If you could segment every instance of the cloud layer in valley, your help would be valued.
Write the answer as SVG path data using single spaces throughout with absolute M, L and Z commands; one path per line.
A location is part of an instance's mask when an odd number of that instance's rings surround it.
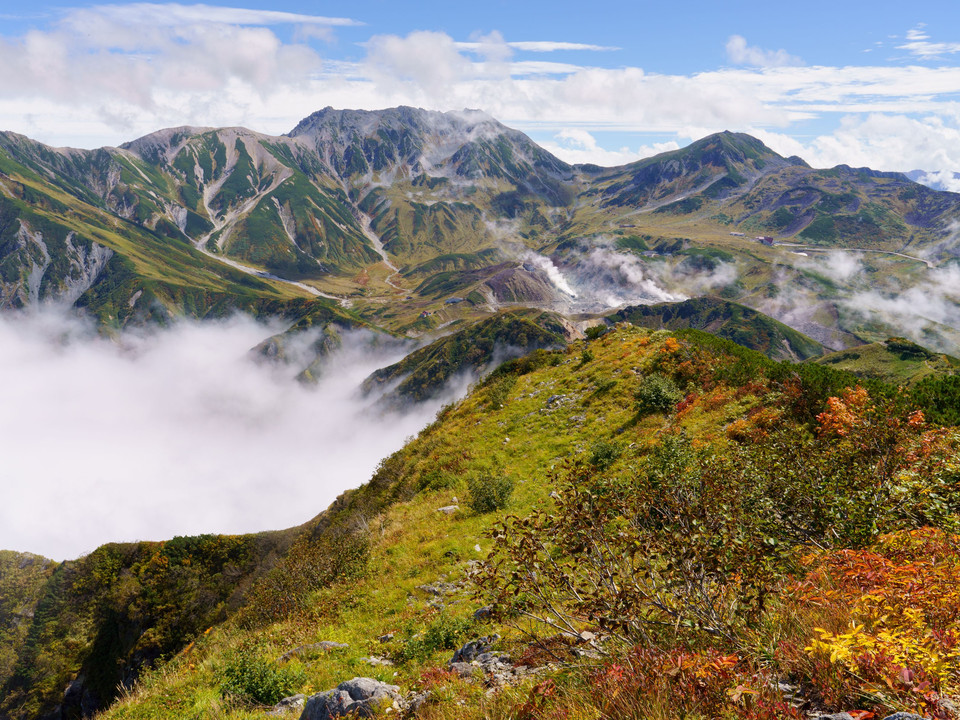
M 874 288 L 854 293 L 842 303 L 849 309 L 869 321 L 888 323 L 905 335 L 929 347 L 955 353 L 960 341 L 960 266 L 953 264 L 928 270 L 921 279 L 910 287 Z
M 433 418 L 439 402 L 406 415 L 381 416 L 368 410 L 373 399 L 359 400 L 356 387 L 369 372 L 398 358 L 374 354 L 364 343 L 347 343 L 315 388 L 295 381 L 296 368 L 255 362 L 247 351 L 275 329 L 242 317 L 219 323 L 185 323 L 147 335 L 126 334 L 119 343 L 98 338 L 89 327 L 57 314 L 0 317 L 0 429 L 4 450 L 0 481 L 0 548 L 36 552 L 57 559 L 75 557 L 107 541 L 153 540 L 207 532 L 237 533 L 289 527 L 303 523 L 324 509 L 342 491 L 367 481 L 380 461 Z

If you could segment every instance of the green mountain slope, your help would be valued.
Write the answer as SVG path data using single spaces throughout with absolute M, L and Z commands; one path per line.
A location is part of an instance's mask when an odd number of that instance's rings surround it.
M 207 536 L 176 538 L 164 543 L 109 544 L 80 559 L 55 565 L 19 561 L 17 567 L 37 568 L 33 576 L 7 573 L 17 558 L 3 557 L 4 571 L 0 576 L 7 605 L 27 604 L 12 632 L 4 629 L 1 717 L 35 718 L 48 716 L 83 717 L 110 704 L 123 687 L 130 687 L 139 673 L 177 652 L 211 626 L 226 619 L 238 609 L 252 582 L 270 569 L 278 557 L 287 551 L 299 531 L 290 531 L 237 537 Z
M 790 167 L 806 165 L 801 161 L 784 159 L 753 137 L 740 133 L 723 132 L 697 141 L 682 149 L 665 153 L 625 166 L 601 173 L 597 179 L 603 182 L 601 196 L 605 205 L 640 207 L 655 204 L 661 212 L 679 214 L 697 210 L 709 199 L 723 199 L 748 189 L 763 175 Z
M 618 311 L 610 318 L 645 327 L 675 330 L 692 328 L 706 331 L 762 353 L 775 360 L 803 361 L 823 355 L 826 351 L 822 345 L 781 323 L 750 308 L 717 298 L 705 297 L 680 302 L 630 307 Z
M 422 348 L 412 352 L 399 362 L 375 372 L 364 381 L 363 390 L 369 393 L 382 388 L 390 388 L 383 400 L 389 403 L 421 402 L 436 396 L 447 389 L 448 383 L 458 378 L 473 379 L 506 360 L 527 354 L 537 349 L 556 348 L 566 344 L 567 327 L 561 318 L 553 314 L 527 310 L 505 312 L 451 333 Z
M 32 622 L 45 585 L 56 568 L 56 563 L 36 555 L 0 550 L 0 686 L 4 685 L 11 677 Z
M 891 338 L 883 342 L 859 346 L 854 349 L 827 354 L 815 360 L 818 364 L 826 365 L 853 373 L 859 377 L 875 378 L 892 384 L 905 385 L 912 385 L 925 379 L 960 374 L 960 359 L 948 355 L 932 352 L 904 338 Z
M 112 216 L 108 210 L 82 200 L 83 190 L 72 187 L 72 194 L 50 184 L 26 166 L 7 159 L 0 163 L 0 190 L 0 266 L 3 307 L 21 307 L 43 301 L 85 307 L 107 324 L 120 325 L 130 321 L 187 313 L 199 317 L 241 309 L 280 313 L 289 302 L 304 302 L 311 294 L 286 284 L 258 278 L 203 255 L 183 239 Z

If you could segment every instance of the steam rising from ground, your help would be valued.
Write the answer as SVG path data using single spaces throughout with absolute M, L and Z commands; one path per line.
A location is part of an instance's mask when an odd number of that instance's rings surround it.
M 524 261 L 543 271 L 554 286 L 561 291 L 572 298 L 576 298 L 578 294 L 570 285 L 564 276 L 551 259 L 535 252 L 529 251 L 523 257 Z
M 863 271 L 863 264 L 860 256 L 856 254 L 838 250 L 827 253 L 825 259 L 816 257 L 809 263 L 798 263 L 798 267 L 808 267 L 826 276 L 835 282 L 844 283 L 849 282 Z
M 845 303 L 847 307 L 868 320 L 888 323 L 913 339 L 932 347 L 956 354 L 956 345 L 960 340 L 960 266 L 955 264 L 929 270 L 921 281 L 912 286 L 894 291 L 875 289 L 854 294 Z M 937 336 L 945 333 L 946 338 Z
M 384 417 L 369 411 L 376 398 L 358 399 L 356 388 L 368 373 L 400 358 L 373 351 L 357 338 L 347 338 L 343 352 L 333 357 L 318 387 L 307 387 L 295 381 L 296 367 L 257 364 L 247 350 L 277 330 L 243 317 L 217 323 L 185 323 L 148 335 L 125 335 L 119 343 L 97 338 L 90 327 L 59 315 L 45 314 L 0 318 L 0 433 L 4 447 L 0 478 L 0 548 L 31 551 L 57 559 L 75 557 L 107 541 L 155 540 L 207 532 L 236 533 L 285 528 L 305 522 L 325 508 L 341 491 L 367 481 L 381 458 L 395 450 L 433 418 L 445 398 L 408 414 Z
M 582 300 L 590 298 L 603 307 L 610 308 L 630 303 L 651 303 L 677 301 L 686 299 L 685 295 L 668 291 L 657 279 L 655 273 L 636 256 L 616 252 L 607 247 L 597 246 L 580 253 L 572 269 L 575 287 L 582 289 Z
M 529 251 L 522 258 L 544 272 L 554 286 L 565 294 L 564 303 L 568 312 L 595 312 L 631 304 L 647 304 L 682 301 L 690 296 L 714 293 L 736 281 L 739 274 L 734 263 L 713 261 L 698 264 L 685 257 L 661 256 L 642 258 L 634 253 L 617 251 L 609 238 L 599 237 L 583 243 L 554 260 Z

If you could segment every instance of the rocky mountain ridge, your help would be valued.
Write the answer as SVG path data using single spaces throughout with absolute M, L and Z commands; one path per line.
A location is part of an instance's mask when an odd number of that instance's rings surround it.
M 960 195 L 931 190 L 899 174 L 845 167 L 817 171 L 798 158 L 784 158 L 746 134 L 723 132 L 702 139 L 686 147 L 615 168 L 567 164 L 480 111 L 433 112 L 404 107 L 380 111 L 322 110 L 301 121 L 287 136 L 269 136 L 242 128 L 169 128 L 114 148 L 93 150 L 53 149 L 13 133 L 0 133 L 0 210 L 3 214 L 0 256 L 3 308 L 49 301 L 82 306 L 109 324 L 150 321 L 151 316 L 221 312 L 230 306 L 252 309 L 325 296 L 340 300 L 370 323 L 401 334 L 417 334 L 444 322 L 521 304 L 562 312 L 600 312 L 619 305 L 717 294 L 763 311 L 835 348 L 898 333 L 894 318 L 865 315 L 850 298 L 870 285 L 892 295 L 920 281 L 921 271 L 951 267 L 960 252 L 952 228 L 960 216 Z M 861 275 L 835 279 L 811 267 L 834 251 L 862 254 Z M 952 351 L 950 328 L 924 321 L 916 339 Z M 458 316 L 442 305 L 450 296 L 471 299 Z M 422 313 L 439 318 L 424 327 Z

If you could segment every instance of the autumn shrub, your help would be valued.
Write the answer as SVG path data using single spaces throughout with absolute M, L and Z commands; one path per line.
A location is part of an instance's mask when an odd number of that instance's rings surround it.
M 604 663 L 590 678 L 589 693 L 592 703 L 599 709 L 601 717 L 645 718 L 648 707 L 659 705 L 668 709 L 671 717 L 700 717 L 760 720 L 800 720 L 806 717 L 801 711 L 786 704 L 768 677 L 750 667 L 739 656 L 714 650 L 694 651 L 681 648 L 660 649 L 637 647 L 622 657 Z
M 850 624 L 837 628 L 814 628 L 805 650 L 810 662 L 806 671 L 818 692 L 836 703 L 854 696 L 870 696 L 876 705 L 906 707 L 937 716 L 941 711 L 940 698 L 960 692 L 960 536 L 930 528 L 883 535 L 870 549 L 837 551 L 812 555 L 807 558 L 808 575 L 791 589 L 804 603 L 814 606 L 836 605 L 845 609 Z
M 757 511 L 756 484 L 734 481 L 744 472 L 727 458 L 695 447 L 684 436 L 669 437 L 653 452 L 640 473 L 630 477 L 604 477 L 591 465 L 571 465 L 558 475 L 555 512 L 537 511 L 525 518 L 509 518 L 493 528 L 494 548 L 477 581 L 492 600 L 563 632 L 577 633 L 586 622 L 627 643 L 650 642 L 655 636 L 691 633 L 735 640 L 734 627 L 744 618 L 762 609 L 766 595 L 781 573 L 790 552 L 775 540 L 775 517 Z
M 643 416 L 659 412 L 664 413 L 669 413 L 684 396 L 675 383 L 669 378 L 660 374 L 652 374 L 644 377 L 634 395 L 636 402 L 636 411 Z
M 273 705 L 285 697 L 294 694 L 305 681 L 305 676 L 302 670 L 282 667 L 275 662 L 264 659 L 252 648 L 244 648 L 235 652 L 226 662 L 218 673 L 221 694 L 243 701 L 263 705 Z
M 467 478 L 468 489 L 468 505 L 476 514 L 485 514 L 506 508 L 514 489 L 514 481 L 509 475 L 485 473 L 471 476 Z
M 694 651 L 683 648 L 661 648 L 637 647 L 587 670 L 579 681 L 562 685 L 550 679 L 535 685 L 513 711 L 512 717 L 536 720 L 571 717 L 593 717 L 643 720 L 664 717 L 709 718 L 736 720 L 803 720 L 807 715 L 784 701 L 771 677 L 754 669 L 737 656 L 712 650 Z
M 713 638 L 735 648 L 743 644 L 743 628 L 756 624 L 788 575 L 797 569 L 801 548 L 864 548 L 882 533 L 931 523 L 951 528 L 960 506 L 955 436 L 927 429 L 916 412 L 900 417 L 888 403 L 875 403 L 865 391 L 855 389 L 828 404 L 814 433 L 799 424 L 766 431 L 748 443 L 714 448 L 692 444 L 683 434 L 667 434 L 646 458 L 625 466 L 622 474 L 607 476 L 593 464 L 570 462 L 554 474 L 555 509 L 539 509 L 524 518 L 510 517 L 492 528 L 493 548 L 477 579 L 486 601 L 561 632 L 575 633 L 591 625 L 627 644 Z

